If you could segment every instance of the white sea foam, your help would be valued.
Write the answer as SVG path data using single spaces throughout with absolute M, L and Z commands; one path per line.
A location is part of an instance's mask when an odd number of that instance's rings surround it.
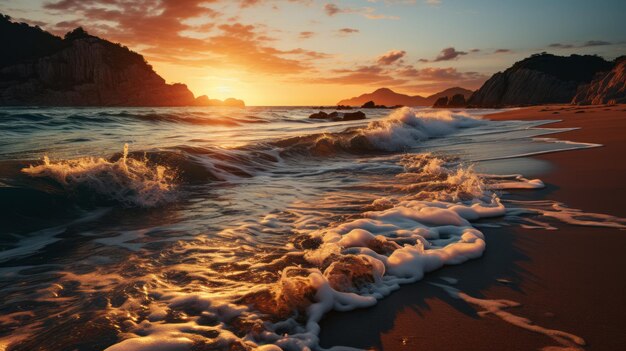
M 361 132 L 368 140 L 380 150 L 397 151 L 405 149 L 416 145 L 420 141 L 435 137 L 439 137 L 451 134 L 462 128 L 466 128 L 478 126 L 486 122 L 479 118 L 471 116 L 464 112 L 453 112 L 449 110 L 427 111 L 412 109 L 407 107 L 403 107 L 394 111 L 387 117 L 381 120 L 370 122 L 367 127 L 362 129 Z
M 60 272 L 54 286 L 32 291 L 33 295 L 45 302 L 66 285 L 90 296 L 101 294 L 107 297 L 106 318 L 114 324 L 121 340 L 107 350 L 180 350 L 213 349 L 307 350 L 319 348 L 319 321 L 330 310 L 343 311 L 370 306 L 403 284 L 419 280 L 427 273 L 446 265 L 459 264 L 482 255 L 486 248 L 484 235 L 477 227 L 497 224 L 479 222 L 484 218 L 541 215 L 541 210 L 527 208 L 507 209 L 499 197 L 501 190 L 513 188 L 540 188 L 544 183 L 517 175 L 495 177 L 478 173 L 458 160 L 429 154 L 407 156 L 381 166 L 386 172 L 371 185 L 367 181 L 354 184 L 366 190 L 343 194 L 338 181 L 310 192 L 298 205 L 288 204 L 259 218 L 228 223 L 226 229 L 206 235 L 176 235 L 171 238 L 187 240 L 152 253 L 143 244 L 157 244 L 160 240 L 141 236 L 142 231 L 119 231 L 119 235 L 93 239 L 96 245 L 125 247 L 134 253 L 112 271 Z M 174 193 L 172 173 L 146 161 L 129 159 L 126 151 L 119 161 L 85 158 L 67 161 L 49 162 L 23 169 L 29 175 L 53 179 L 67 190 L 84 189 L 113 200 L 132 205 L 151 206 Z M 404 108 L 363 127 L 325 135 L 342 146 L 345 139 L 360 138 L 354 145 L 366 140 L 366 150 L 398 151 L 418 146 L 421 141 L 451 134 L 465 128 L 489 123 L 464 113 L 422 111 Z M 251 176 L 266 164 L 247 162 L 245 168 L 239 162 L 248 157 L 247 148 L 199 162 L 218 179 L 229 180 L 234 171 L 238 177 Z M 576 221 L 580 224 L 621 223 L 612 218 L 591 217 L 558 208 L 546 209 L 542 212 L 554 218 Z M 344 166 L 340 165 L 335 170 L 318 169 L 316 175 L 340 173 Z M 225 197 L 224 201 L 252 200 L 251 192 L 239 197 Z M 18 321 L 21 311 L 1 318 Z M 69 315 L 71 311 L 59 303 L 58 313 Z M 354 211 L 341 208 L 342 201 L 359 209 Z M 271 162 L 285 166 L 277 153 Z M 259 203 L 251 202 L 252 206 L 241 204 L 245 212 Z M 322 188 L 326 199 L 314 198 Z M 201 218 L 206 212 L 186 211 Z M 224 211 L 217 214 L 230 220 Z M 309 178 L 321 182 L 325 178 Z M 38 332 L 36 325 L 30 332 Z
M 171 201 L 174 197 L 175 183 L 174 185 L 175 174 L 173 170 L 161 165 L 152 165 L 146 160 L 141 160 L 128 157 L 128 145 L 124 144 L 123 156 L 116 161 L 110 161 L 103 158 L 84 157 L 75 159 L 55 161 L 51 161 L 48 156 L 44 157 L 43 164 L 22 169 L 22 172 L 34 177 L 52 179 L 62 186 L 67 192 L 82 192 L 87 196 L 94 195 L 103 197 L 108 200 L 113 200 L 126 205 L 145 207 L 153 207 Z
M 472 225 L 473 220 L 506 215 L 506 210 L 498 197 L 484 182 L 484 178 L 469 167 L 426 154 L 406 157 L 401 161 L 406 171 L 397 177 L 399 193 L 392 198 L 379 199 L 365 212 L 355 218 L 315 228 L 306 218 L 296 221 L 282 219 L 276 215 L 268 215 L 256 225 L 246 224 L 222 233 L 240 250 L 251 250 L 247 245 L 255 242 L 258 232 L 282 230 L 286 223 L 295 224 L 295 231 L 308 238 L 308 245 L 289 246 L 287 253 L 264 265 L 284 267 L 278 281 L 264 284 L 238 284 L 235 290 L 221 295 L 178 292 L 160 297 L 165 304 L 153 309 L 148 320 L 136 325 L 131 331 L 137 335 L 109 348 L 113 351 L 162 347 L 166 350 L 188 349 L 199 344 L 220 348 L 233 347 L 296 350 L 306 350 L 318 347 L 319 320 L 330 310 L 344 311 L 371 306 L 403 284 L 420 280 L 426 273 L 448 265 L 459 264 L 482 255 L 486 247 L 483 234 Z M 183 323 L 164 323 L 172 311 L 198 311 Z M 527 182 L 524 178 L 488 180 L 492 184 L 503 181 L 514 184 Z M 201 321 L 208 318 L 219 322 L 213 326 L 207 326 Z M 223 264 L 240 264 L 233 259 L 222 259 Z M 251 264 L 250 269 L 262 268 L 261 264 Z M 439 185 L 428 188 L 429 180 Z M 199 337 L 207 334 L 213 335 L 210 339 Z M 419 184 L 428 189 L 419 192 Z M 170 344 L 161 344 L 166 339 Z

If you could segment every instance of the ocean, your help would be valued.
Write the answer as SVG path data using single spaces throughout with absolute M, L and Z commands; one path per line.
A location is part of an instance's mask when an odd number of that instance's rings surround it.
M 541 127 L 551 121 L 490 121 L 483 116 L 499 110 L 435 110 L 427 108 L 366 109 L 366 121 L 325 121 L 306 118 L 317 110 L 304 107 L 283 107 L 203 108 L 0 108 L 0 350 L 305 350 L 318 348 L 319 322 L 329 310 L 343 311 L 371 306 L 391 293 L 441 267 L 479 258 L 487 250 L 482 227 L 515 225 L 549 228 L 551 221 L 624 228 L 624 220 L 579 212 L 547 201 L 524 202 L 508 197 L 508 189 L 539 189 L 545 184 L 534 177 L 551 166 L 528 156 L 544 153 L 600 146 L 554 139 L 552 134 L 564 130 Z

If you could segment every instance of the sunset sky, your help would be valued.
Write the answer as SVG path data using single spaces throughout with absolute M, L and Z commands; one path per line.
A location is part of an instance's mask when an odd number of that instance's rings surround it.
M 144 55 L 159 74 L 169 82 L 186 83 L 196 96 L 205 94 L 212 98 L 238 97 L 250 105 L 295 105 L 328 104 L 385 86 L 402 93 L 427 95 L 455 85 L 475 90 L 492 74 L 531 54 L 546 51 L 558 54 L 582 53 L 597 54 L 611 59 L 626 53 L 626 1 L 552 0 L 535 1 L 369 0 L 324 1 L 308 0 L 267 1 L 263 0 L 50 0 L 46 1 L 0 0 L 0 12 L 61 35 L 80 25 L 90 33 L 123 44 Z

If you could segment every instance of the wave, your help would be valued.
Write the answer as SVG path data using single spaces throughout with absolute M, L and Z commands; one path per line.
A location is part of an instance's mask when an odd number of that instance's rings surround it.
M 435 111 L 425 111 L 404 107 L 394 111 L 383 119 L 372 121 L 365 127 L 353 128 L 337 133 L 326 133 L 295 137 L 281 140 L 273 144 L 293 150 L 310 152 L 316 155 L 325 155 L 343 152 L 357 153 L 370 152 L 400 152 L 417 146 L 423 141 L 432 138 L 447 136 L 463 128 L 475 127 L 487 123 L 479 118 L 473 117 L 464 112 L 455 112 L 447 110 Z
M 48 157 L 44 156 L 43 165 L 31 166 L 22 169 L 22 172 L 32 177 L 52 179 L 67 191 L 75 194 L 79 193 L 91 196 L 103 197 L 128 206 L 152 207 L 171 202 L 175 197 L 175 183 L 176 175 L 172 169 L 158 164 L 150 164 L 146 159 L 142 160 L 128 157 L 128 145 L 125 144 L 122 156 L 116 161 L 110 161 L 103 158 L 86 157 L 75 159 L 52 162 Z
M 67 192 L 82 198 L 96 197 L 116 202 L 126 206 L 153 207 L 173 201 L 179 184 L 202 184 L 212 181 L 235 181 L 242 178 L 248 178 L 283 164 L 283 156 L 305 153 L 319 156 L 344 152 L 359 153 L 376 151 L 381 152 L 399 151 L 417 145 L 421 140 L 447 135 L 459 129 L 478 125 L 484 122 L 464 114 L 446 111 L 422 112 L 403 107 L 382 120 L 370 122 L 367 126 L 336 133 L 317 134 L 230 149 L 207 147 L 180 146 L 164 150 L 128 153 L 128 145 L 124 145 L 124 153 L 109 158 L 95 157 L 84 157 L 67 160 L 52 161 L 45 155 L 42 165 L 25 167 L 21 172 L 32 177 L 50 179 L 57 183 Z M 166 114 L 161 114 L 159 118 L 171 118 Z M 144 118 L 154 118 L 149 114 L 144 114 Z
M 427 273 L 446 265 L 459 264 L 482 255 L 486 247 L 484 235 L 471 224 L 483 218 L 504 216 L 507 211 L 495 192 L 489 190 L 488 182 L 497 183 L 456 162 L 426 154 L 403 158 L 405 172 L 397 175 L 393 181 L 397 184 L 397 196 L 377 199 L 360 214 L 316 227 L 311 221 L 319 222 L 319 213 L 296 220 L 271 214 L 254 226 L 249 222 L 220 233 L 229 243 L 228 247 L 213 248 L 216 237 L 199 238 L 196 242 L 181 243 L 172 253 L 178 257 L 184 256 L 187 262 L 211 262 L 210 268 L 203 264 L 200 271 L 185 271 L 185 276 L 214 276 L 221 286 L 228 287 L 232 278 L 233 293 L 205 294 L 201 285 L 195 288 L 186 285 L 184 291 L 172 292 L 170 284 L 162 286 L 170 292 L 159 301 L 162 305 L 149 307 L 151 313 L 146 321 L 137 321 L 127 334 L 128 338 L 110 347 L 108 351 L 163 348 L 167 350 L 176 348 L 201 347 L 220 349 L 267 350 L 304 350 L 318 348 L 319 321 L 330 310 L 344 311 L 371 306 L 403 284 L 419 280 Z M 297 223 L 291 231 L 296 233 L 286 246 L 271 248 L 266 260 L 220 259 L 213 254 L 217 250 L 253 250 L 252 245 L 260 232 L 283 231 L 282 223 Z M 185 315 L 185 320 L 172 323 L 170 316 Z M 518 187 L 524 187 L 527 180 L 517 179 Z M 324 204 L 311 204 L 311 208 L 324 208 Z M 428 187 L 429 180 L 440 185 L 436 187 Z M 507 178 L 508 185 L 515 187 L 514 181 Z M 219 267 L 212 273 L 212 266 Z

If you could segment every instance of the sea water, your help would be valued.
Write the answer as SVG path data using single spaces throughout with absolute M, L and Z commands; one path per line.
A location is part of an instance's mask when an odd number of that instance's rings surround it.
M 306 118 L 316 110 L 300 107 L 251 107 L 233 108 L 0 108 L 0 349 L 17 350 L 305 350 L 318 348 L 319 321 L 329 310 L 343 311 L 370 306 L 405 284 L 420 280 L 427 272 L 480 257 L 487 248 L 481 226 L 527 220 L 526 226 L 551 227 L 537 218 L 556 218 L 570 223 L 624 228 L 625 221 L 608 216 L 585 214 L 548 202 L 523 203 L 502 199 L 507 189 L 538 189 L 545 185 L 532 177 L 547 165 L 527 157 L 542 153 L 594 147 L 599 145 L 559 141 L 550 135 L 563 130 L 540 127 L 550 121 L 490 121 L 483 116 L 496 110 L 369 109 L 363 121 L 325 121 Z

